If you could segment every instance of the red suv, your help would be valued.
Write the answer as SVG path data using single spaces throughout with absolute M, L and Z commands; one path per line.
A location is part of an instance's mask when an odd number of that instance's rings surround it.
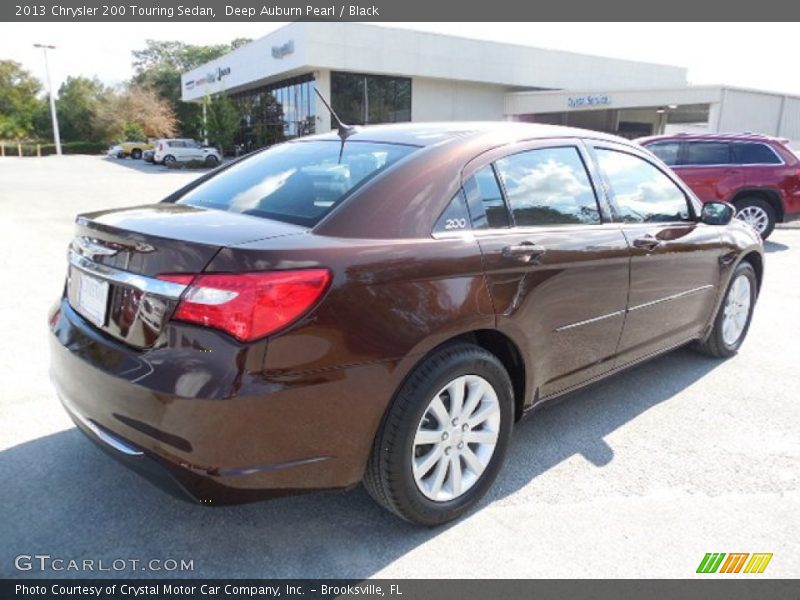
M 750 133 L 737 134 L 682 134 L 655 136 L 639 139 L 639 143 L 646 147 L 673 169 L 692 189 L 702 201 L 726 201 L 736 205 L 738 218 L 751 224 L 764 240 L 771 234 L 776 223 L 800 217 L 800 159 L 786 144 L 788 140 Z

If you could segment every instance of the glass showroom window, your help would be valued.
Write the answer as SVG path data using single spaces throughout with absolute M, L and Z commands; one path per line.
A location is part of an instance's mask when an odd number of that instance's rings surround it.
M 368 124 L 406 122 L 411 121 L 411 78 L 406 78 L 342 72 L 331 72 L 331 94 L 333 108 L 344 122 L 350 124 Z M 331 127 L 335 129 L 336 125 L 332 119 Z
M 313 74 L 302 76 L 242 92 L 231 96 L 239 111 L 241 119 L 240 130 L 235 142 L 248 150 L 271 145 L 293 138 L 315 133 L 315 95 Z

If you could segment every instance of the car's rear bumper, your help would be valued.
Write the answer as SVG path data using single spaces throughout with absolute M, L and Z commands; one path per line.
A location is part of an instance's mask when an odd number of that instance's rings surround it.
M 191 338 L 192 328 L 183 331 L 181 347 L 136 351 L 97 332 L 63 301 L 50 314 L 51 379 L 65 407 L 80 429 L 109 453 L 175 495 L 211 505 L 228 504 L 311 491 L 347 488 L 359 483 L 374 435 L 390 394 L 383 400 L 359 395 L 358 390 L 372 389 L 389 380 L 390 364 L 367 365 L 270 379 L 261 373 L 247 372 L 256 359 L 234 352 L 227 372 L 204 367 L 207 353 L 191 349 L 201 345 Z M 217 346 L 216 369 L 225 352 Z M 210 376 L 217 382 L 211 387 L 201 385 Z

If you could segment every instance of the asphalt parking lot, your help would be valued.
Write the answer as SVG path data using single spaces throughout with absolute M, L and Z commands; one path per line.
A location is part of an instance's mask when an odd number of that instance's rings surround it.
M 349 577 L 483 577 L 622 577 L 690 578 L 706 552 L 767 552 L 775 554 L 763 577 L 797 577 L 800 552 L 800 228 L 778 229 L 769 243 L 764 286 L 748 338 L 738 356 L 721 362 L 682 349 L 580 392 L 518 424 L 505 470 L 476 512 L 447 527 L 427 531 L 404 523 L 375 506 L 361 488 L 346 493 L 313 495 L 234 507 L 208 508 L 175 501 L 114 462 L 79 434 L 59 405 L 48 379 L 46 311 L 59 294 L 65 271 L 65 253 L 76 212 L 153 202 L 199 174 L 98 157 L 71 156 L 40 159 L 0 159 L 0 222 L 2 290 L 0 297 L 0 483 L 0 577 L 41 576 Z M 181 559 L 194 561 L 192 572 L 18 572 L 13 565 L 16 555 L 45 554 L 64 559 Z

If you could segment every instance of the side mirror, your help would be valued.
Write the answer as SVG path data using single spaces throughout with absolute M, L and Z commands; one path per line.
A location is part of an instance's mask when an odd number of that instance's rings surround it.
M 710 225 L 726 225 L 730 223 L 734 217 L 736 211 L 734 206 L 726 202 L 713 201 L 703 204 L 700 217 L 701 222 Z

